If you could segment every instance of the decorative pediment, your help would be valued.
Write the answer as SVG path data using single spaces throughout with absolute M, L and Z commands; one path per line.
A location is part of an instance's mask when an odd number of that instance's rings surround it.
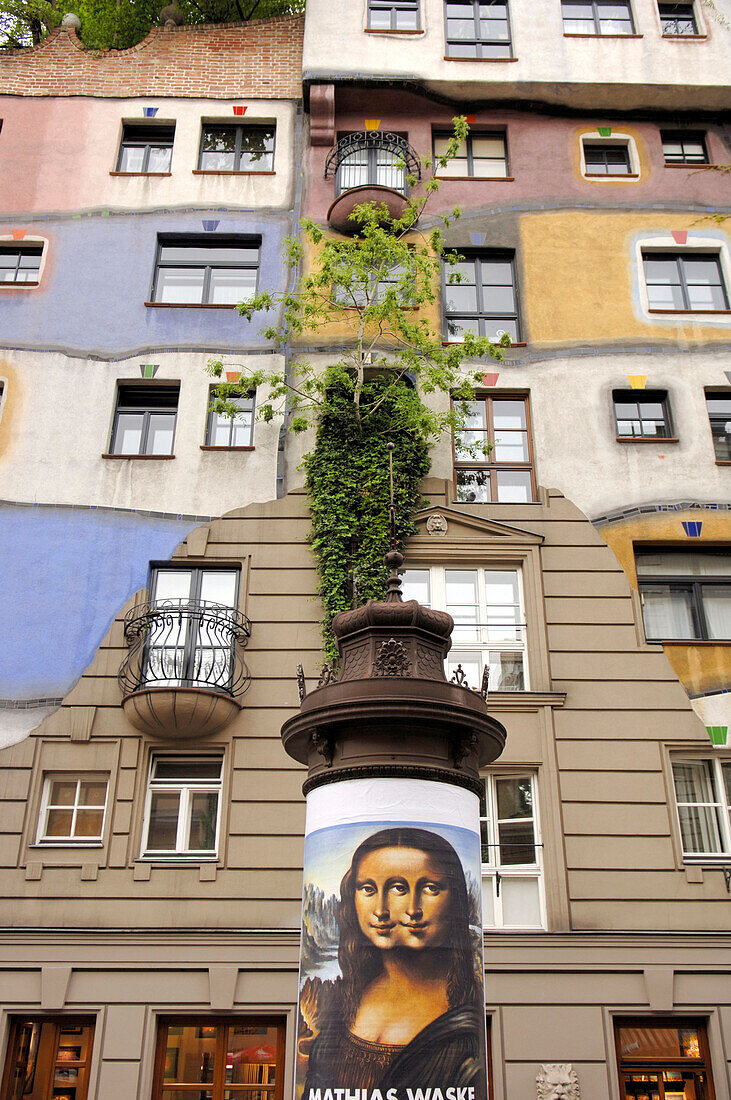
M 409 539 L 409 546 L 415 547 L 428 545 L 434 549 L 468 545 L 475 547 L 489 543 L 515 547 L 536 547 L 544 543 L 544 537 L 528 530 L 492 519 L 485 518 L 453 507 L 432 506 L 417 513 L 415 519 L 418 533 Z

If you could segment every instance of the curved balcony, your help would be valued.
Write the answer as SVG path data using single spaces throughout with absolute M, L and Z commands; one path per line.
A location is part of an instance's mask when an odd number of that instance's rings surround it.
M 421 177 L 421 167 L 415 151 L 402 135 L 383 131 L 364 131 L 349 134 L 339 139 L 328 155 L 325 168 L 325 179 L 335 179 L 336 198 L 328 210 L 328 223 L 341 233 L 350 234 L 357 232 L 361 225 L 350 217 L 356 205 L 370 202 L 382 204 L 387 208 L 389 221 L 402 216 L 406 205 L 409 176 Z
M 150 735 L 172 739 L 204 738 L 219 732 L 238 714 L 241 706 L 239 700 L 249 685 L 250 677 L 241 653 L 251 633 L 251 624 L 245 616 L 231 607 L 204 601 L 168 599 L 137 604 L 124 618 L 124 636 L 129 649 L 119 669 L 118 680 L 123 693 L 123 709 L 132 726 Z

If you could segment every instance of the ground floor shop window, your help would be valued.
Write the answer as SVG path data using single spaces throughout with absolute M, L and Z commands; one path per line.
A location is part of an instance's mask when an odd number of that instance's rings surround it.
M 165 1019 L 159 1025 L 153 1100 L 208 1100 L 281 1100 L 283 1091 L 285 1030 L 283 1022 L 251 1017 L 215 1019 L 205 1018 Z
M 1 1095 L 2 1100 L 86 1100 L 89 1089 L 89 1074 L 93 1042 L 94 1025 L 91 1020 L 18 1017 L 12 1023 Z
M 713 1100 L 714 1094 L 710 1074 L 708 1047 L 705 1024 L 697 1019 L 668 1018 L 664 1019 L 633 1018 L 615 1020 L 615 1032 L 622 1100 Z

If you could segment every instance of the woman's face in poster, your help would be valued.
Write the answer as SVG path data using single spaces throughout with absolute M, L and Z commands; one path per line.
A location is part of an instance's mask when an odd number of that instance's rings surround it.
M 420 950 L 442 946 L 448 935 L 450 922 L 451 890 L 443 867 L 437 858 L 420 849 L 393 846 L 377 849 L 364 855 L 356 868 L 355 907 L 361 932 L 376 947 L 387 950 L 398 947 Z

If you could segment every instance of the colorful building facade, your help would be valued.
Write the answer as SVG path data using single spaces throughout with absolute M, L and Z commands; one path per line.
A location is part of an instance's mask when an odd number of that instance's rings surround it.
M 404 594 L 457 619 L 446 675 L 478 685 L 489 667 L 488 712 L 508 730 L 504 752 L 481 772 L 482 898 L 489 1098 L 730 1100 L 729 883 L 731 868 L 729 424 L 731 420 L 728 97 L 729 33 L 724 5 L 562 0 L 481 4 L 372 0 L 362 8 L 309 0 L 307 15 L 223 28 L 160 28 L 133 50 L 94 57 L 64 27 L 39 48 L 0 61 L 1 145 L 13 170 L 3 178 L 3 263 L 16 274 L 1 286 L 3 396 L 0 451 L 8 557 L 5 635 L 18 641 L 3 663 L 0 828 L 4 835 L 0 938 L 4 1074 L 0 1095 L 236 1099 L 289 1096 L 311 1032 L 297 1009 L 300 942 L 315 969 L 331 964 L 338 893 L 305 888 L 307 921 L 301 933 L 305 770 L 284 753 L 279 730 L 298 710 L 296 664 L 310 693 L 322 668 L 317 582 L 297 445 L 254 416 L 262 396 L 242 388 L 240 420 L 221 424 L 209 410 L 207 358 L 221 359 L 228 378 L 285 356 L 231 308 L 253 286 L 278 292 L 288 285 L 280 248 L 303 214 L 335 234 L 358 186 L 397 202 L 406 187 L 402 159 L 438 155 L 457 115 L 466 114 L 471 131 L 417 227 L 423 232 L 458 204 L 446 241 L 463 255 L 461 284 L 446 283 L 433 318 L 448 344 L 466 330 L 511 337 L 503 362 L 487 364 L 468 429 L 496 443 L 484 464 L 447 439 L 435 447 L 416 533 L 405 548 Z M 303 340 L 296 352 L 325 365 L 342 334 Z

